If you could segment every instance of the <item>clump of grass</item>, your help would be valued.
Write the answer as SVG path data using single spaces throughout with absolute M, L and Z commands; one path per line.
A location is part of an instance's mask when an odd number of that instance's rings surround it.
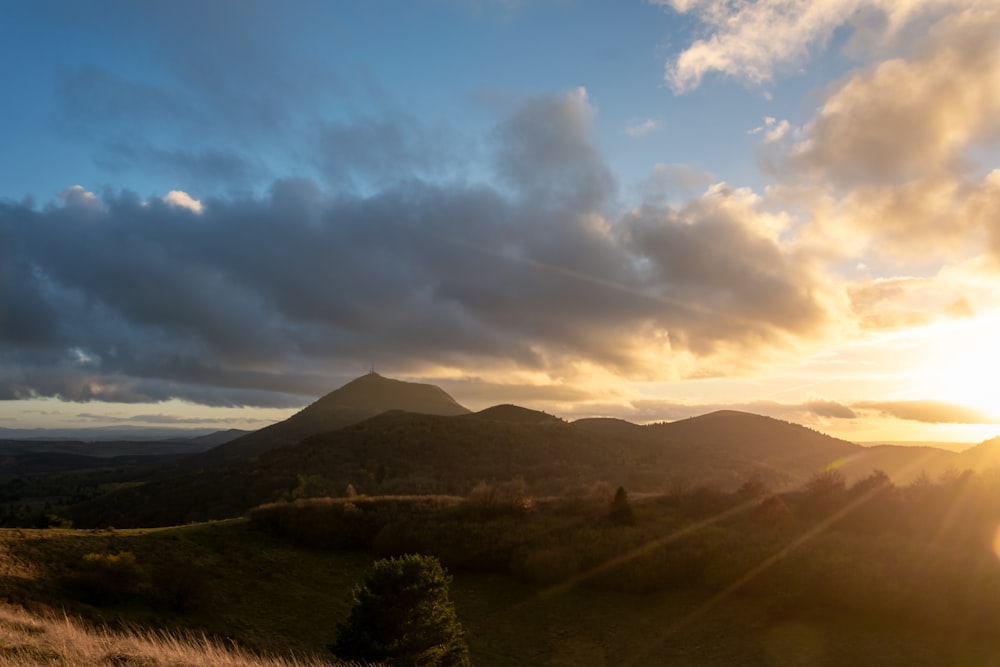
M 256 655 L 202 636 L 188 636 L 157 632 L 117 632 L 88 629 L 66 617 L 61 618 L 37 616 L 15 607 L 0 604 L 0 667 L 32 667 L 44 665 L 58 665 L 62 667 L 193 667 L 348 667 L 354 663 L 323 661 L 317 658 L 287 658 Z

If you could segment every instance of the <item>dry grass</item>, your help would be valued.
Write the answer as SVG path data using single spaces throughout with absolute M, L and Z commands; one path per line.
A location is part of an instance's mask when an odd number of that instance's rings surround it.
M 152 632 L 118 632 L 89 630 L 68 618 L 44 618 L 10 606 L 0 605 L 0 667 L 33 667 L 38 666 L 85 667 L 105 666 L 114 667 L 283 667 L 348 667 L 349 663 L 329 662 L 308 658 L 283 658 L 254 655 L 203 637 L 183 636 Z

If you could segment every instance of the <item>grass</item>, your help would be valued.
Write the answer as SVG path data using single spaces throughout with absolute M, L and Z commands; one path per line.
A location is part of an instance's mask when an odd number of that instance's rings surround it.
M 281 658 L 257 655 L 199 636 L 137 630 L 121 632 L 89 629 L 67 617 L 37 616 L 7 605 L 0 605 L 0 667 L 26 667 L 58 665 L 62 667 L 93 667 L 97 665 L 148 667 L 187 667 L 196 665 L 207 667 L 328 667 L 333 663 L 314 659 Z
M 334 641 L 335 624 L 347 617 L 350 590 L 375 558 L 370 552 L 313 550 L 288 544 L 241 520 L 163 529 L 117 531 L 43 530 L 0 530 L 0 583 L 7 599 L 32 611 L 31 617 L 6 607 L 0 624 L 22 634 L 0 636 L 0 653 L 11 665 L 162 665 L 297 664 L 276 662 L 215 662 L 208 647 L 222 647 L 237 660 L 265 660 L 256 655 L 296 656 L 302 666 L 331 658 L 326 646 Z M 640 667 L 658 665 L 812 665 L 867 664 L 920 666 L 1000 664 L 1000 640 L 950 629 L 918 627 L 892 617 L 846 613 L 843 609 L 781 610 L 759 596 L 733 596 L 702 612 L 714 593 L 692 588 L 639 595 L 587 588 L 547 589 L 518 582 L 508 575 L 454 572 L 451 594 L 468 639 L 473 664 L 479 667 L 511 667 L 523 665 L 598 665 Z M 150 600 L 143 591 L 113 604 L 96 607 L 70 595 L 62 583 L 86 553 L 114 554 L 129 551 L 152 579 L 159 573 L 191 573 L 200 595 L 188 610 L 176 611 Z M 156 662 L 129 642 L 151 642 L 154 657 L 189 645 L 189 657 Z M 86 648 L 82 658 L 60 657 L 79 643 Z

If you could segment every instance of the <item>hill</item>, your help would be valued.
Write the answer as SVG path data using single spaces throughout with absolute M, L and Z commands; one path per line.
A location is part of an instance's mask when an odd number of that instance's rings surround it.
M 77 526 L 154 526 L 239 516 L 256 505 L 283 499 L 344 494 L 349 486 L 362 494 L 466 494 L 480 482 L 501 483 L 520 478 L 531 495 L 578 494 L 599 483 L 626 486 L 630 491 L 647 492 L 704 484 L 731 491 L 755 474 L 776 489 L 799 485 L 815 473 L 863 448 L 792 424 L 745 413 L 719 413 L 672 424 L 641 426 L 619 421 L 589 420 L 570 424 L 549 415 L 513 406 L 499 406 L 473 414 L 446 416 L 390 411 L 334 431 L 312 435 L 296 443 L 272 448 L 252 458 L 238 458 L 208 466 L 187 465 L 173 473 L 74 507 L 68 513 Z
M 437 415 L 465 415 L 470 412 L 437 386 L 390 379 L 373 372 L 356 379 L 322 397 L 288 419 L 228 442 L 193 460 L 192 465 L 199 466 L 233 462 L 255 457 L 271 449 L 295 443 L 310 435 L 338 429 L 390 410 L 400 410 L 417 413 Z
M 1000 647 L 991 623 L 997 612 L 998 576 L 991 551 L 957 550 L 950 541 L 914 540 L 900 535 L 865 537 L 841 530 L 817 532 L 812 521 L 769 532 L 740 515 L 712 527 L 677 514 L 678 507 L 652 499 L 636 503 L 640 523 L 626 529 L 574 512 L 547 511 L 468 522 L 468 545 L 489 550 L 493 534 L 525 538 L 535 557 L 515 574 L 448 567 L 454 576 L 450 591 L 466 632 L 474 664 L 483 667 L 526 665 L 736 665 L 751 667 L 781 665 L 992 665 Z M 315 656 L 332 660 L 326 648 L 350 607 L 350 590 L 378 554 L 365 550 L 326 551 L 294 545 L 243 520 L 155 530 L 122 531 L 0 530 L 0 562 L 8 602 L 55 611 L 58 619 L 178 635 L 188 633 L 260 655 L 295 655 L 305 665 Z M 0 614 L 0 663 L 16 665 L 211 665 L 205 653 L 172 659 L 106 638 L 80 664 L 58 659 L 90 642 L 85 636 L 49 644 L 49 630 L 32 616 Z M 88 554 L 116 554 L 132 552 L 141 577 L 118 601 L 88 602 L 66 586 Z M 579 547 L 602 556 L 623 550 L 628 556 L 603 573 L 634 582 L 665 568 L 677 570 L 666 586 L 628 592 L 594 577 L 576 586 L 540 584 L 568 567 L 589 568 L 590 561 L 566 559 Z M 726 589 L 731 581 L 747 581 L 746 573 L 754 575 L 735 593 Z M 932 535 L 940 524 L 921 522 Z M 6 626 L 28 631 L 14 637 Z
M 510 404 L 504 404 L 487 408 L 474 414 L 475 419 L 513 423 L 532 424 L 559 423 L 563 421 L 552 415 L 539 411 L 533 410 Z
M 972 469 L 982 469 L 992 467 L 1000 466 L 1000 437 L 996 437 L 985 441 L 956 455 L 956 465 L 961 469 L 967 468 Z
M 724 410 L 673 422 L 653 425 L 649 427 L 656 437 L 670 444 L 676 459 L 688 461 L 691 466 L 726 466 L 739 470 L 755 469 L 766 480 L 773 485 L 783 487 L 799 484 L 807 476 L 863 451 L 859 445 L 831 437 L 800 425 L 745 412 Z

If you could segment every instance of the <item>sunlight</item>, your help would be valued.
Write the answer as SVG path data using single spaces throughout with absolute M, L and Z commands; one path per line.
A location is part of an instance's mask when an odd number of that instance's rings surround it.
M 1000 354 L 996 343 L 1000 338 L 1000 317 L 994 314 L 927 326 L 925 342 L 928 348 L 922 360 L 917 360 L 914 391 L 923 397 L 955 403 L 981 411 L 993 421 L 1000 420 L 994 387 L 1000 372 Z

